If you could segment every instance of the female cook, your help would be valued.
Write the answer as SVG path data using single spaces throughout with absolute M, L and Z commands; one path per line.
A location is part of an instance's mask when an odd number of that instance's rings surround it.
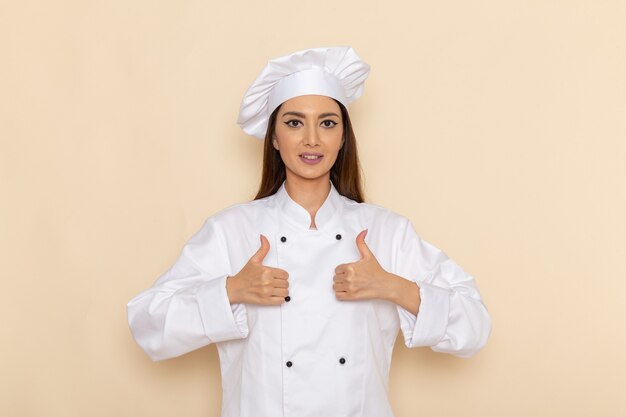
M 155 361 L 172 358 L 215 342 L 220 360 L 223 393 L 221 417 L 393 417 L 388 397 L 388 378 L 393 347 L 400 329 L 407 348 L 427 346 L 436 351 L 469 358 L 485 345 L 491 331 L 491 320 L 473 279 L 442 251 L 419 237 L 408 218 L 384 208 L 363 202 L 355 137 L 345 106 L 362 95 L 369 68 L 349 46 L 306 49 L 270 61 L 244 95 L 237 121 L 244 131 L 264 141 L 263 174 L 256 199 L 229 207 L 207 218 L 200 230 L 185 244 L 177 261 L 150 287 L 133 298 L 127 305 L 129 326 L 136 342 Z

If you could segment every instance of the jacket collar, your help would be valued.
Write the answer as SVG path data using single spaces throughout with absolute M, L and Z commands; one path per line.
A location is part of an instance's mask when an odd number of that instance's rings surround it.
M 315 229 L 310 229 L 311 221 L 311 217 L 308 211 L 303 207 L 293 200 L 286 190 L 285 181 L 283 181 L 282 185 L 275 194 L 276 203 L 283 215 L 299 228 L 307 230 L 315 231 Z M 330 223 L 332 219 L 340 213 L 343 206 L 342 196 L 336 189 L 330 180 L 330 191 L 324 202 L 315 215 L 315 224 L 318 230 L 322 230 Z

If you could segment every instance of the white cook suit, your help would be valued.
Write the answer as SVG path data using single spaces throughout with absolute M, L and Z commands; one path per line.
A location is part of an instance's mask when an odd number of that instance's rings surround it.
M 400 329 L 407 348 L 427 346 L 436 351 L 469 358 L 484 346 L 491 332 L 491 320 L 473 278 L 443 252 L 420 238 L 407 218 L 377 205 L 356 202 L 339 194 L 332 183 L 330 192 L 315 216 L 316 229 L 310 229 L 310 213 L 289 197 L 284 184 L 271 196 L 231 206 L 209 217 L 185 245 L 177 261 L 148 288 L 127 303 L 128 321 L 134 340 L 155 361 L 175 357 L 215 342 L 219 354 L 223 391 L 221 417 L 393 417 L 388 397 L 388 379 L 393 347 Z M 354 238 L 367 227 L 366 243 L 383 269 L 418 284 L 421 301 L 417 317 L 393 302 L 381 299 L 338 301 L 332 288 L 335 266 L 361 259 Z M 289 273 L 289 300 L 280 305 L 230 304 L 226 290 L 226 279 L 240 271 L 260 246 L 260 233 L 269 239 L 270 249 L 263 261 L 264 265 L 284 269 Z

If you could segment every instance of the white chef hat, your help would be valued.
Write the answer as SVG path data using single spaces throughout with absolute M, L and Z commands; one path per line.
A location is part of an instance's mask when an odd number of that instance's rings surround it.
M 247 133 L 264 140 L 270 115 L 283 102 L 294 97 L 311 94 L 328 96 L 337 100 L 345 106 L 362 95 L 365 81 L 369 74 L 370 66 L 360 59 L 353 48 L 346 46 L 313 48 L 299 51 L 270 60 L 245 93 L 240 108 L 237 124 Z

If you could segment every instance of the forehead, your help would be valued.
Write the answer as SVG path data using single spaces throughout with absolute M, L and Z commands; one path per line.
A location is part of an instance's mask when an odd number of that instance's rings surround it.
M 284 102 L 281 107 L 280 113 L 284 113 L 288 111 L 297 111 L 305 113 L 311 113 L 334 112 L 340 113 L 339 105 L 331 97 L 319 95 L 304 95 L 300 96 L 294 97 Z

